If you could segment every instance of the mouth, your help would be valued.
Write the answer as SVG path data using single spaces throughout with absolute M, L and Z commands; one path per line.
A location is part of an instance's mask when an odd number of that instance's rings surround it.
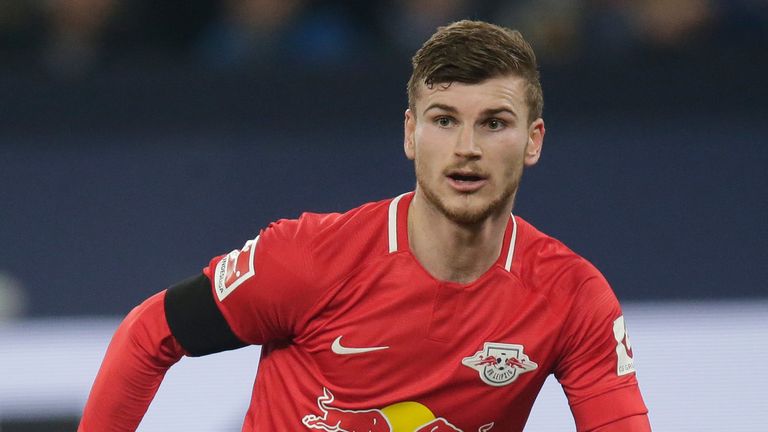
M 466 193 L 475 192 L 487 183 L 487 177 L 479 173 L 464 171 L 450 171 L 446 176 L 450 185 L 455 189 L 460 192 Z

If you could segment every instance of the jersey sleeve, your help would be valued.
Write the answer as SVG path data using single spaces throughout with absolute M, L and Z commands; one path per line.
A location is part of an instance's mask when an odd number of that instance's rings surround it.
M 555 375 L 563 387 L 573 414 L 578 431 L 587 431 L 619 421 L 630 416 L 643 415 L 647 413 L 636 379 L 631 347 L 620 305 L 607 281 L 595 270 L 596 274 L 586 279 L 577 292 L 561 334 L 561 357 L 555 369 Z
M 165 295 L 164 291 L 151 297 L 132 310 L 121 323 L 111 340 L 100 369 L 94 382 L 78 428 L 78 432 L 105 431 L 135 431 L 159 387 L 167 370 L 186 353 L 171 334 L 165 319 L 163 299 Z
M 251 344 L 263 344 L 274 340 L 289 339 L 298 334 L 306 323 L 307 315 L 319 296 L 323 285 L 322 277 L 317 275 L 313 263 L 311 244 L 316 225 L 313 221 L 305 217 L 297 220 L 283 220 L 272 224 L 253 240 L 249 240 L 242 248 L 213 259 L 203 273 L 209 278 L 214 302 L 232 331 L 241 341 Z

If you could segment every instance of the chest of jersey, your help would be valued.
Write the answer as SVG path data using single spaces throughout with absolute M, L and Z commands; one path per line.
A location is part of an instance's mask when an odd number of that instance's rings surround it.
M 436 421 L 440 419 L 463 430 L 477 430 L 502 418 L 510 419 L 509 412 L 519 408 L 522 424 L 549 370 L 557 327 L 545 300 L 532 293 L 516 278 L 501 268 L 493 268 L 474 283 L 466 285 L 440 282 L 431 277 L 407 254 L 398 254 L 383 262 L 354 274 L 333 290 L 304 333 L 296 337 L 291 348 L 316 371 L 323 371 L 317 386 L 318 406 L 322 407 L 322 401 L 335 400 L 335 406 L 327 405 L 323 411 L 333 413 L 332 408 L 350 411 L 372 409 L 429 411 Z M 403 417 L 417 416 L 412 412 Z

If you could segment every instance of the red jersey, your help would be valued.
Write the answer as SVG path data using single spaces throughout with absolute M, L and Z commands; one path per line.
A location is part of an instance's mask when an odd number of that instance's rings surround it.
M 518 217 L 510 216 L 498 261 L 474 282 L 462 284 L 437 280 L 423 268 L 408 248 L 407 211 L 413 196 L 412 192 L 394 199 L 365 205 L 343 214 L 304 214 L 297 220 L 283 220 L 273 224 L 239 250 L 213 260 L 204 272 L 211 281 L 215 302 L 233 333 L 244 342 L 263 346 L 253 394 L 243 431 L 521 431 L 546 377 L 553 372 L 565 390 L 579 430 L 588 430 L 626 417 L 647 413 L 635 379 L 631 350 L 618 301 L 605 279 L 589 262 Z

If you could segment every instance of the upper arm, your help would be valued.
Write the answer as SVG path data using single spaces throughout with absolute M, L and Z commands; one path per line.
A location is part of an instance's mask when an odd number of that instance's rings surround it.
M 577 293 L 562 334 L 561 357 L 555 369 L 555 373 L 566 394 L 579 431 L 589 431 L 634 416 L 644 416 L 647 411 L 638 387 L 633 364 L 632 352 L 621 308 L 607 281 L 598 273 L 584 281 Z
M 317 285 L 313 285 L 311 258 L 304 234 L 299 232 L 301 227 L 300 221 L 283 221 L 269 227 L 254 239 L 247 242 L 242 248 L 213 259 L 200 275 L 170 288 L 166 297 L 166 317 L 174 335 L 191 355 L 202 355 L 239 347 L 249 344 L 263 344 L 273 340 L 290 338 L 299 331 L 304 316 L 316 299 Z
M 210 280 L 202 274 L 181 282 L 169 288 L 166 293 L 164 301 L 165 307 L 165 317 L 172 334 L 190 356 L 200 356 L 241 347 L 247 345 L 238 338 L 224 318 L 216 304 L 212 294 Z

